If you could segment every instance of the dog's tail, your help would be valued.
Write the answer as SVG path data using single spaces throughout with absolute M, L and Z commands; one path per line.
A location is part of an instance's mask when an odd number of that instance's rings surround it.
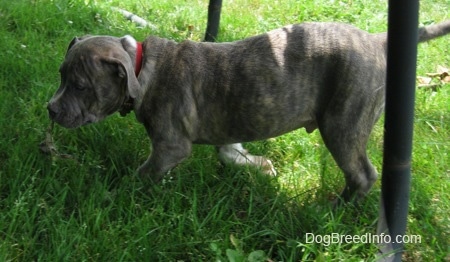
M 446 20 L 446 21 L 433 25 L 426 26 L 422 27 L 419 28 L 418 34 L 419 38 L 419 42 L 423 42 L 431 40 L 438 37 L 443 36 L 450 33 L 450 20 Z

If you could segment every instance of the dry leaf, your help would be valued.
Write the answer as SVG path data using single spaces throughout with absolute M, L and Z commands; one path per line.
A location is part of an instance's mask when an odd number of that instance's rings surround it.
M 436 90 L 441 84 L 445 84 L 450 83 L 450 72 L 449 68 L 439 65 L 438 65 L 435 73 L 426 73 L 427 76 L 419 76 L 417 77 L 418 87 L 421 88 L 430 88 L 434 90 Z M 433 83 L 433 82 L 433 78 L 438 78 L 440 83 L 436 83 L 438 81 L 434 81 L 435 83 Z
M 450 70 L 448 68 L 438 65 L 437 68 L 437 72 L 440 73 L 440 78 L 442 83 L 450 83 Z

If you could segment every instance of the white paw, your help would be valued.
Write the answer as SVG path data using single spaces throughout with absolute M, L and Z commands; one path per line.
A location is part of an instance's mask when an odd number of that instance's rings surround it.
M 261 156 L 255 156 L 248 153 L 248 151 L 243 148 L 242 144 L 236 143 L 237 144 L 232 144 L 221 146 L 219 150 L 219 159 L 224 163 L 230 163 L 238 165 L 243 165 L 254 166 L 261 169 L 265 174 L 276 176 L 276 172 L 271 161 Z

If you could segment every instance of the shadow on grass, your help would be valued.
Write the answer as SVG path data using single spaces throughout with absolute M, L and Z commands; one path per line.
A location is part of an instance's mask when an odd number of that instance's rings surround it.
M 163 259 L 182 250 L 191 250 L 170 258 L 185 259 L 194 259 L 220 257 L 216 250 L 222 250 L 222 255 L 228 250 L 239 250 L 244 254 L 249 254 L 253 251 L 263 250 L 270 259 L 286 261 L 297 261 L 303 259 L 315 259 L 332 251 L 340 252 L 341 245 L 337 243 L 327 246 L 322 243 L 306 243 L 306 233 L 313 233 L 319 235 L 328 235 L 334 233 L 359 235 L 367 233 L 375 233 L 378 201 L 374 195 L 370 196 L 367 202 L 358 208 L 351 205 L 332 211 L 328 199 L 321 199 L 316 195 L 329 195 L 322 192 L 307 191 L 302 193 L 290 192 L 282 188 L 276 178 L 262 174 L 255 170 L 229 166 L 223 166 L 216 161 L 210 161 L 210 166 L 199 168 L 193 159 L 189 165 L 183 165 L 173 171 L 162 185 L 155 185 L 141 191 L 143 199 L 153 203 L 161 213 L 165 213 L 169 220 L 174 219 L 178 221 L 169 227 L 173 230 L 179 230 L 179 238 L 196 240 L 191 244 L 183 243 L 169 247 L 155 246 L 152 254 L 158 253 Z M 366 245 L 352 246 L 348 244 L 348 248 L 363 258 L 372 258 L 375 253 L 365 253 L 376 249 Z M 237 246 L 232 239 L 238 239 L 241 244 Z M 162 234 L 173 235 L 173 231 L 167 232 Z M 159 228 L 164 232 L 168 228 Z M 183 225 L 178 224 L 181 218 Z

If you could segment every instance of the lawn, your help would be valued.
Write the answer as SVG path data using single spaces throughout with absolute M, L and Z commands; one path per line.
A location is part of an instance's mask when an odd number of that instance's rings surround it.
M 59 85 L 58 69 L 69 43 L 73 37 L 87 34 L 132 35 L 140 41 L 148 35 L 157 35 L 179 41 L 189 39 L 202 41 L 206 25 L 208 1 L 162 0 L 157 1 L 33 0 L 0 1 L 0 260 L 1 261 L 337 261 L 373 261 L 378 247 L 372 243 L 308 243 L 307 233 L 323 236 L 332 234 L 349 235 L 376 234 L 380 188 L 379 180 L 360 207 L 347 205 L 332 212 L 330 202 L 342 189 L 344 185 L 342 174 L 323 144 L 317 131 L 309 135 L 303 129 L 273 139 L 245 144 L 252 153 L 265 155 L 272 159 L 278 173 L 278 177 L 268 177 L 254 169 L 221 165 L 212 146 L 195 146 L 192 157 L 170 172 L 162 184 L 146 187 L 135 178 L 135 170 L 147 157 L 150 151 L 150 142 L 143 127 L 137 122 L 133 114 L 123 117 L 115 114 L 101 123 L 70 130 L 55 125 L 53 139 L 62 156 L 49 156 L 39 151 L 39 143 L 44 140 L 49 122 L 45 105 Z M 450 261 L 450 152 L 450 85 L 417 89 L 411 193 L 407 234 L 420 237 L 420 243 L 407 243 L 404 261 Z M 338 21 L 352 24 L 370 32 L 386 32 L 387 2 L 365 0 L 343 1 L 322 0 L 312 1 L 224 0 L 218 41 L 233 41 L 264 32 L 284 25 L 306 21 Z M 450 35 L 419 46 L 417 74 L 421 76 L 435 72 L 438 65 L 450 68 Z M 422 1 L 420 13 L 420 25 L 432 24 L 448 19 L 448 0 Z M 368 148 L 369 156 L 380 172 L 382 164 L 382 119 L 373 132 Z M 112 7 L 124 8 L 151 22 L 151 27 L 142 28 L 128 21 Z

